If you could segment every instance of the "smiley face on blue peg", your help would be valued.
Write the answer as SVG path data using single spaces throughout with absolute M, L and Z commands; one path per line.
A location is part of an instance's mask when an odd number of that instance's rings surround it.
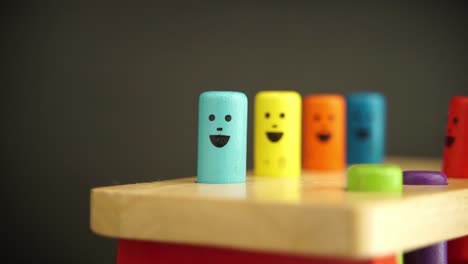
M 384 95 L 374 92 L 359 92 L 346 95 L 347 113 L 347 164 L 372 163 L 382 163 L 384 159 L 385 151 L 386 109 L 386 101 Z
M 226 91 L 209 91 L 201 94 L 199 98 L 198 137 L 198 150 L 197 183 L 238 183 L 245 182 L 246 170 L 247 127 L 247 99 L 246 95 L 240 92 Z

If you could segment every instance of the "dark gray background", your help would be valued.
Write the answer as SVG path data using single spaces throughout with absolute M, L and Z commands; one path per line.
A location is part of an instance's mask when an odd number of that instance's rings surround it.
M 97 1 L 91 6 L 82 1 L 56 2 L 37 1 L 2 9 L 3 39 L 2 60 L 4 65 L 2 95 L 2 147 L 5 172 L 3 176 L 4 225 L 7 243 L 14 249 L 8 252 L 19 260 L 34 259 L 38 261 L 65 263 L 112 263 L 115 258 L 116 242 L 91 234 L 89 227 L 89 190 L 94 187 L 195 175 L 196 169 L 197 99 L 203 90 L 239 90 L 247 93 L 251 110 L 254 93 L 263 89 L 294 89 L 304 94 L 326 92 L 344 93 L 365 90 L 381 91 L 387 95 L 389 107 L 388 132 L 388 154 L 397 155 L 441 156 L 447 107 L 450 97 L 468 93 L 467 10 L 462 1 L 407 3 L 369 1 L 365 3 L 352 1 L 319 3 L 285 1 L 281 4 L 197 2 L 135 2 Z M 252 147 L 249 143 L 249 167 L 251 167 Z

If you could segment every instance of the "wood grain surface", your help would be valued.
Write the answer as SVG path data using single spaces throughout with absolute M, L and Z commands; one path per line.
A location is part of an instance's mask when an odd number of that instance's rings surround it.
M 246 184 L 197 184 L 195 177 L 147 183 L 95 188 L 91 190 L 91 203 L 90 222 L 92 231 L 99 235 L 115 238 L 137 239 L 151 241 L 163 241 L 271 252 L 279 252 L 304 255 L 364 258 L 386 255 L 394 252 L 409 250 L 468 234 L 468 179 L 449 179 L 449 186 L 404 186 L 403 194 L 363 193 L 345 192 L 345 172 L 341 171 L 328 173 L 307 171 L 298 180 L 247 176 Z M 385 162 L 399 165 L 405 170 L 440 170 L 441 159 L 389 158 Z

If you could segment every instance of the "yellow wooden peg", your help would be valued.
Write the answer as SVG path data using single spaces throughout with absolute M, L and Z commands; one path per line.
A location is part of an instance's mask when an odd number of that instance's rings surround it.
M 296 177 L 300 176 L 301 168 L 301 124 L 302 102 L 300 94 L 294 91 L 261 91 L 255 96 L 254 115 L 254 175 L 259 176 L 288 177 Z

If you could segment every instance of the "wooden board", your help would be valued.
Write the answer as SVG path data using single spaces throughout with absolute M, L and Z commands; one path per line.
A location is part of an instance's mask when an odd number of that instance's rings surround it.
M 96 188 L 91 191 L 91 229 L 97 234 L 107 237 L 183 243 L 305 255 L 362 258 L 380 256 L 413 249 L 468 234 L 468 179 L 449 179 L 449 186 L 404 186 L 403 194 L 361 193 L 344 192 L 345 172 L 326 173 L 305 172 L 299 180 L 248 177 L 246 184 L 215 185 L 195 183 L 196 177 L 148 183 Z M 440 170 L 440 159 L 390 158 L 386 162 L 400 165 L 403 169 Z

